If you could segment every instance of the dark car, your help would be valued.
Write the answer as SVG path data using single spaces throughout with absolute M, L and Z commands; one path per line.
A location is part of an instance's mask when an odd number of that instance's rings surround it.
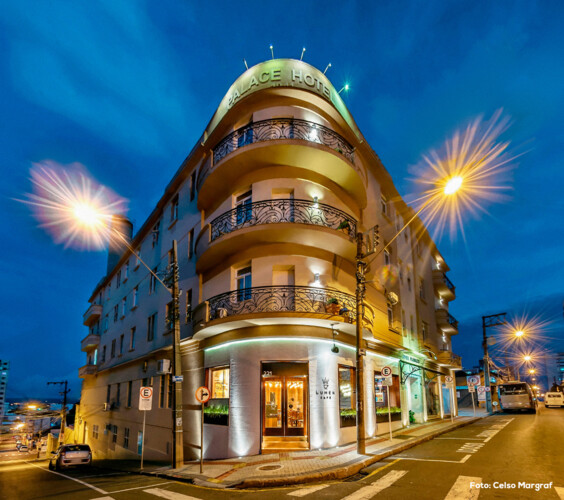
M 49 470 L 57 470 L 71 466 L 90 466 L 92 461 L 92 453 L 88 444 L 67 444 L 59 447 L 56 452 L 52 452 L 49 464 Z

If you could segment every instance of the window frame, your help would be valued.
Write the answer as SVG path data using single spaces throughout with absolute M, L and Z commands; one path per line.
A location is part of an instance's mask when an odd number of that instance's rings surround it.
M 338 364 L 337 368 L 338 370 L 337 376 L 338 385 L 339 403 L 338 407 L 339 415 L 340 427 L 349 427 L 356 426 L 356 368 L 350 365 Z M 341 372 L 347 369 L 350 373 L 351 394 L 350 399 L 350 407 L 344 408 L 342 404 L 341 389 Z M 346 418 L 341 415 L 341 410 L 355 410 L 355 418 Z

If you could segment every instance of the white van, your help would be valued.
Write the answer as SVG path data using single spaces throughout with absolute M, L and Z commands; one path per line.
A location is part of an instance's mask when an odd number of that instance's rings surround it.
M 498 385 L 498 393 L 500 405 L 502 411 L 517 411 L 515 410 L 528 411 L 534 413 L 536 412 L 536 400 L 530 387 L 526 382 L 514 381 L 506 382 Z
M 547 392 L 545 395 L 545 407 L 549 407 L 553 406 L 558 407 L 563 407 L 564 405 L 564 394 L 560 392 Z

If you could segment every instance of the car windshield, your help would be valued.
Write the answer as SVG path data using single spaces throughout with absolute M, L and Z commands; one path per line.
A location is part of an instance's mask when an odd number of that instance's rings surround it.
M 526 384 L 508 384 L 506 385 L 502 385 L 499 387 L 500 395 L 516 395 L 527 394 Z
M 66 445 L 63 447 L 63 451 L 90 451 L 90 447 L 87 445 L 82 445 L 79 444 L 75 445 Z

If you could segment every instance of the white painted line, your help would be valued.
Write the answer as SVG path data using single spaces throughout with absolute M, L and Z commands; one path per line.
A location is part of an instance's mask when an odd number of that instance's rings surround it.
M 90 499 L 93 500 L 114 500 L 113 497 L 105 496 L 103 497 L 98 497 L 94 499 Z
M 437 437 L 436 440 L 441 439 L 461 440 L 477 440 L 482 441 L 482 439 L 480 438 L 474 438 L 456 437 Z
M 198 498 L 171 491 L 158 488 L 149 489 L 143 490 L 143 492 L 157 496 L 163 498 L 170 500 L 200 500 Z
M 561 500 L 564 500 L 564 487 L 556 487 L 556 486 L 554 487 L 555 491 Z
M 388 473 L 370 485 L 362 488 L 348 496 L 343 498 L 342 500 L 368 500 L 372 498 L 383 490 L 389 487 L 406 474 L 408 471 L 394 470 Z
M 297 497 L 303 497 L 312 493 L 316 492 L 325 488 L 329 486 L 329 484 L 323 484 L 307 488 L 308 487 L 304 488 L 288 493 L 288 496 Z
M 464 463 L 472 456 L 469 454 L 467 455 L 461 459 L 460 463 Z
M 159 483 L 153 484 L 147 484 L 143 486 L 136 487 L 125 489 L 114 491 L 109 492 L 109 493 L 114 494 L 133 490 L 146 488 L 150 486 L 152 487 L 157 486 L 168 484 L 171 484 L 171 480 L 166 482 Z
M 391 458 L 397 458 L 403 460 L 425 461 L 432 462 L 456 463 L 463 463 L 467 461 L 470 457 L 472 455 L 466 455 L 463 459 L 459 461 L 453 460 L 430 459 L 421 458 L 407 457 L 395 456 Z
M 444 500 L 474 500 L 478 498 L 480 491 L 478 487 L 471 488 L 471 483 L 481 483 L 482 479 L 478 477 L 459 476 L 449 491 L 447 495 Z
M 45 471 L 51 473 L 61 476 L 67 479 L 72 480 L 81 484 L 98 492 L 102 494 L 107 494 L 108 492 L 106 491 L 96 487 L 78 479 L 74 478 L 58 472 L 49 470 L 49 469 L 42 467 L 39 466 L 29 462 L 25 462 L 28 464 Z

